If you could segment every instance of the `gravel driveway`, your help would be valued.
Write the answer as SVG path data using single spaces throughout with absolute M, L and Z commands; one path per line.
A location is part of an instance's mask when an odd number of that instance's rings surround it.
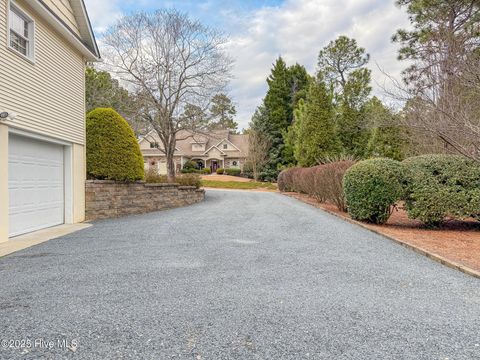
M 480 281 L 441 265 L 372 233 L 291 198 L 274 193 L 223 191 L 208 191 L 205 202 L 188 207 L 144 215 L 97 222 L 91 228 L 0 258 L 0 337 L 14 348 L 0 349 L 0 359 L 72 358 L 77 359 L 416 359 L 480 359 Z

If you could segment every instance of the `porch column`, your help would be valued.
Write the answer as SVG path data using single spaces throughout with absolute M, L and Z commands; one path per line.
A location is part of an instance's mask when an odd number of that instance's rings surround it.
M 9 231 L 8 228 L 9 222 L 8 218 L 9 214 L 9 202 L 8 179 L 8 138 L 9 140 L 8 131 L 8 126 L 0 123 L 0 193 L 0 243 L 8 240 L 8 235 Z
M 226 159 L 222 158 L 222 168 L 225 169 L 225 160 Z
M 184 161 L 184 159 L 182 155 L 180 160 L 182 161 L 180 161 L 181 165 L 181 169 L 183 169 Z

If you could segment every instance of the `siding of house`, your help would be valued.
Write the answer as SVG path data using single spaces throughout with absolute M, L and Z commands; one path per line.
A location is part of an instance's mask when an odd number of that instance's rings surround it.
M 43 0 L 43 2 L 63 20 L 66 24 L 69 27 L 78 35 L 80 35 L 79 29 L 76 20 L 69 0 Z
M 0 108 L 6 110 L 15 112 L 18 116 L 12 121 L 5 122 L 7 125 L 83 145 L 85 141 L 85 109 L 84 74 L 85 66 L 83 57 L 70 45 L 31 10 L 23 0 L 15 1 L 16 4 L 35 20 L 35 59 L 33 63 L 21 57 L 8 47 L 7 39 L 8 27 L 7 21 L 8 7 L 8 0 L 0 0 L 0 46 L 7 47 L 7 51 L 3 51 L 0 60 L 0 89 Z M 45 3 L 56 3 L 59 8 L 67 9 L 66 2 L 71 12 L 68 0 L 50 0 Z

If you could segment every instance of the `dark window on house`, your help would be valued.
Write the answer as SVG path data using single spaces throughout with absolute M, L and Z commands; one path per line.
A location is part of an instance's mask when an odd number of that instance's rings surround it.
M 227 144 L 223 144 L 223 149 L 227 149 L 228 147 L 228 145 Z
M 150 142 L 150 148 L 158 148 L 159 146 L 160 145 L 156 142 Z

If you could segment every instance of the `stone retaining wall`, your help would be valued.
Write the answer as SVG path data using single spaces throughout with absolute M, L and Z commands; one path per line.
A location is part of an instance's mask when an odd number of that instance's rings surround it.
M 144 182 L 127 183 L 104 180 L 88 180 L 86 183 L 86 221 L 90 220 L 111 218 L 134 214 L 140 214 L 155 211 L 179 207 L 196 203 L 204 199 L 205 193 L 203 189 L 197 189 L 192 186 L 181 186 L 177 184 L 148 184 Z

